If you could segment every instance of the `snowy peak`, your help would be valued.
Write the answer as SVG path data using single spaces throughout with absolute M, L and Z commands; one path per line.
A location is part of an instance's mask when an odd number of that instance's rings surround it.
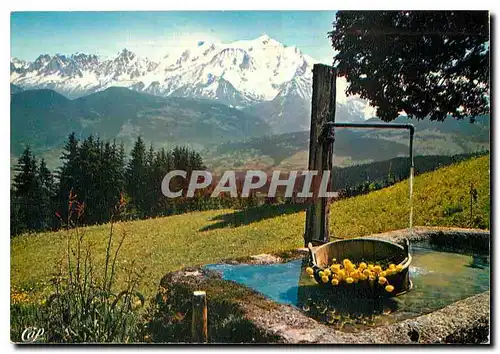
M 98 74 L 101 76 L 110 77 L 114 80 L 118 81 L 129 80 L 133 80 L 145 75 L 157 67 L 157 63 L 152 62 L 145 58 L 138 57 L 136 54 L 124 48 L 121 52 L 120 51 L 114 59 L 104 62 L 99 68 Z
M 171 96 L 180 97 L 200 98 L 211 99 L 227 105 L 231 107 L 243 107 L 255 102 L 246 96 L 241 94 L 232 84 L 223 78 L 211 75 L 205 83 L 201 83 L 194 86 L 190 85 L 186 85 L 179 88 L 172 93 Z
M 130 59 L 130 60 L 134 58 L 135 56 L 135 54 L 127 49 L 128 48 L 123 48 L 122 51 L 117 54 L 117 59 L 120 58 Z
M 312 88 L 310 84 L 310 80 L 309 80 L 303 76 L 295 76 L 291 81 L 287 82 L 281 86 L 277 97 L 285 97 L 289 99 L 297 98 L 297 97 L 301 98 L 305 100 L 309 100 L 312 96 Z
M 40 55 L 34 62 L 26 62 L 15 58 L 11 58 L 11 82 L 24 88 L 50 88 L 73 98 L 100 91 L 112 86 L 125 87 L 161 96 L 172 95 L 214 99 L 235 107 L 242 107 L 257 102 L 270 101 L 279 96 L 288 95 L 310 99 L 312 80 L 312 67 L 316 61 L 303 53 L 297 46 L 286 46 L 265 34 L 254 39 L 237 41 L 229 43 L 213 43 L 200 40 L 189 47 L 169 52 L 157 63 L 124 48 L 112 58 L 104 59 L 92 54 L 77 53 L 67 56 L 60 54 L 52 55 L 46 54 Z
M 11 73 L 13 72 L 22 71 L 29 67 L 30 63 L 23 60 L 20 60 L 16 58 L 11 58 L 10 63 L 10 67 Z
M 258 49 L 269 49 L 275 47 L 284 48 L 284 45 L 278 41 L 270 37 L 266 34 L 262 34 L 262 35 L 255 39 L 247 40 L 242 40 L 231 43 L 233 46 L 251 50 Z
M 254 41 L 261 42 L 264 44 L 270 40 L 272 39 L 265 33 L 263 34 Z
M 71 54 L 71 59 L 77 66 L 85 71 L 90 70 L 92 70 L 96 68 L 100 65 L 100 61 L 99 57 L 95 55 L 91 55 L 83 53 L 76 53 L 72 55 Z

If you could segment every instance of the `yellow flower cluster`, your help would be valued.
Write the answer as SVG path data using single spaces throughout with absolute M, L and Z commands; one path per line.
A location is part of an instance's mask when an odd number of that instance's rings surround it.
M 12 304 L 16 304 L 29 303 L 30 301 L 29 294 L 26 292 L 22 290 L 12 289 L 11 292 L 11 302 Z
M 388 293 L 394 291 L 394 286 L 390 285 L 386 277 L 398 273 L 403 269 L 402 265 L 389 264 L 385 269 L 379 265 L 368 264 L 364 262 L 362 262 L 357 265 L 348 259 L 344 259 L 341 264 L 334 262 L 337 260 L 333 259 L 334 263 L 325 269 L 318 272 L 319 277 L 324 284 L 330 282 L 333 286 L 337 286 L 343 281 L 348 284 L 358 283 L 359 281 L 377 282 L 381 285 L 385 285 L 385 289 Z M 312 278 L 314 275 L 314 268 L 308 267 L 306 271 Z

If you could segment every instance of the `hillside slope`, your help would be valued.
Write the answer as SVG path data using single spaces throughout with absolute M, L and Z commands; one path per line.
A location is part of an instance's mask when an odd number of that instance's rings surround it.
M 223 210 L 200 212 L 155 219 L 119 223 L 115 228 L 118 238 L 124 230 L 128 234 L 123 247 L 122 258 L 118 265 L 120 269 L 134 260 L 145 267 L 143 291 L 150 295 L 154 292 L 161 276 L 167 272 L 191 265 L 211 263 L 225 258 L 245 256 L 267 252 L 278 252 L 302 246 L 305 216 L 304 210 L 296 206 L 268 206 L 243 211 Z M 470 183 L 474 184 L 478 192 L 478 199 L 473 208 L 473 217 L 476 221 L 475 226 L 489 227 L 490 213 L 490 191 L 489 156 L 483 156 L 415 177 L 415 203 L 414 224 L 424 226 L 445 226 L 468 227 L 470 214 L 469 199 Z M 388 188 L 365 195 L 341 201 L 331 206 L 330 225 L 332 233 L 338 237 L 353 237 L 408 227 L 408 180 Z M 13 286 L 33 288 L 35 292 L 41 290 L 55 269 L 54 265 L 65 253 L 65 232 L 55 232 L 21 236 L 11 241 L 11 282 Z M 85 238 L 95 244 L 94 254 L 103 260 L 109 225 L 85 227 Z
M 46 89 L 22 91 L 11 95 L 11 150 L 14 155 L 19 155 L 28 143 L 37 154 L 59 148 L 64 144 L 68 134 L 74 131 L 83 138 L 91 134 L 98 134 L 101 139 L 116 139 L 124 143 L 128 149 L 139 135 L 158 146 L 169 144 L 196 144 L 199 148 L 207 144 L 219 143 L 231 139 L 264 135 L 270 127 L 264 122 L 241 111 L 213 101 L 172 97 L 164 98 L 118 87 L 112 87 L 72 101 L 54 91 Z

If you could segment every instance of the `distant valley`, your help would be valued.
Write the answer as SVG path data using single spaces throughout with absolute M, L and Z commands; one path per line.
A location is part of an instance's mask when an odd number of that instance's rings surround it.
M 306 169 L 308 163 L 309 131 L 280 134 L 223 143 L 205 151 L 206 161 L 215 170 L 233 169 L 242 170 L 251 168 L 288 170 L 295 169 Z M 413 123 L 416 129 L 414 148 L 414 155 L 452 155 L 490 150 L 490 117 L 481 115 L 473 124 L 468 120 L 459 121 L 452 119 L 440 122 L 409 120 L 405 117 L 399 117 L 393 122 L 400 123 Z M 382 161 L 401 156 L 408 156 L 409 148 L 409 137 L 407 132 L 386 130 L 366 129 L 339 129 L 336 134 L 336 140 L 334 146 L 334 165 L 339 166 L 346 166 L 363 163 Z M 370 122 L 383 123 L 376 119 L 369 119 Z

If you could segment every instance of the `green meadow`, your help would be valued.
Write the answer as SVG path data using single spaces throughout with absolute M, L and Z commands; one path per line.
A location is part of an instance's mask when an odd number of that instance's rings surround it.
M 114 225 L 114 240 L 112 246 L 115 250 L 121 237 L 125 237 L 117 264 L 119 270 L 117 283 L 124 282 L 127 270 L 131 264 L 141 269 L 143 277 L 141 289 L 146 296 L 153 295 L 163 274 L 185 267 L 216 262 L 226 258 L 241 257 L 255 254 L 279 252 L 302 247 L 305 218 L 304 207 L 295 205 L 272 205 L 243 210 L 216 210 L 129 222 L 119 222 Z M 414 181 L 414 226 L 444 226 L 489 228 L 490 216 L 490 156 L 482 156 L 417 176 Z M 366 195 L 335 202 L 330 209 L 330 231 L 335 237 L 348 238 L 408 227 L 409 199 L 408 180 Z M 50 287 L 50 279 L 57 269 L 57 264 L 65 255 L 68 235 L 65 231 L 21 235 L 11 240 L 11 287 L 28 293 L 35 298 Z M 92 246 L 94 256 L 97 262 L 103 262 L 110 228 L 109 224 L 81 228 L 86 243 Z M 477 191 L 479 197 L 473 202 L 471 218 L 470 193 L 472 184 Z M 75 234 L 71 231 L 70 235 L 74 240 Z

